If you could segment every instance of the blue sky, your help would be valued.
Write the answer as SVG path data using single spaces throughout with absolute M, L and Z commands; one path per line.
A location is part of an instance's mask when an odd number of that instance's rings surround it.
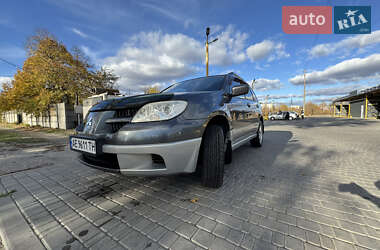
M 205 28 L 211 26 L 211 38 L 219 37 L 218 41 L 210 46 L 210 74 L 219 74 L 234 71 L 248 81 L 258 79 L 256 87 L 257 95 L 261 97 L 268 95 L 271 101 L 289 103 L 291 95 L 294 103 L 302 103 L 303 83 L 300 75 L 306 68 L 308 99 L 315 102 L 328 101 L 337 96 L 345 94 L 353 90 L 380 84 L 380 26 L 380 1 L 299 1 L 293 0 L 269 1 L 205 1 L 197 0 L 175 1 L 104 1 L 46 0 L 30 1 L 5 1 L 0 10 L 0 57 L 12 63 L 22 66 L 25 59 L 24 45 L 27 37 L 33 34 L 36 29 L 45 29 L 52 33 L 69 48 L 79 45 L 97 67 L 104 66 L 113 69 L 116 74 L 120 76 L 119 85 L 121 90 L 134 93 L 149 85 L 156 85 L 162 88 L 176 81 L 204 75 L 204 50 Z M 372 34 L 366 35 L 291 35 L 283 33 L 281 23 L 281 8 L 285 5 L 320 5 L 325 6 L 348 5 L 372 5 Z M 15 67 L 0 61 L 0 81 L 5 81 L 13 76 L 16 71 Z

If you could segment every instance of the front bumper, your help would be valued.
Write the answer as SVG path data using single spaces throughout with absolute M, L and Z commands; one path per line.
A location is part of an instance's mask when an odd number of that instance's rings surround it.
M 115 156 L 115 161 L 113 166 L 105 164 L 105 162 L 97 161 L 99 162 L 90 161 L 85 156 L 81 156 L 81 160 L 85 165 L 105 171 L 119 173 L 124 175 L 143 176 L 152 176 L 167 175 L 183 173 L 191 173 L 195 171 L 197 163 L 199 151 L 201 143 L 201 138 L 196 138 L 177 142 L 141 145 L 103 145 L 102 150 L 107 156 Z M 158 158 L 163 160 L 161 161 L 154 161 Z M 110 161 L 112 157 L 106 161 Z

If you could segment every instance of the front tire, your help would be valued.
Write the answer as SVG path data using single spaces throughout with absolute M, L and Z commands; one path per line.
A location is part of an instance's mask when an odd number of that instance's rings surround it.
M 251 145 L 251 146 L 256 147 L 261 147 L 263 143 L 263 133 L 264 135 L 263 123 L 264 122 L 260 121 L 259 126 L 257 130 L 257 134 L 255 138 L 250 141 Z
M 225 150 L 225 140 L 223 130 L 220 126 L 215 125 L 211 125 L 206 131 L 203 140 L 203 144 L 201 149 L 203 154 L 202 161 L 202 173 L 201 177 L 202 181 L 202 185 L 213 188 L 218 188 L 222 186 L 223 182 L 224 172 Z
M 272 117 L 269 119 L 273 121 L 274 119 L 274 117 Z
M 293 120 L 293 117 L 289 117 L 289 120 Z

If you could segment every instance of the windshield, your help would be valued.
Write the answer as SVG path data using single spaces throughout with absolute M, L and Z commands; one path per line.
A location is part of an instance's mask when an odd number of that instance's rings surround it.
M 219 76 L 214 76 L 198 78 L 184 81 L 182 82 L 176 83 L 166 89 L 161 92 L 163 93 L 184 92 L 209 91 L 216 91 L 222 89 L 225 79 L 226 76 L 222 75 L 217 75 Z

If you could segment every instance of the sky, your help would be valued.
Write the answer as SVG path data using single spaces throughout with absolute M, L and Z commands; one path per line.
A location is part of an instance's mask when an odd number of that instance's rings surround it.
M 141 92 L 144 87 L 154 85 L 161 89 L 175 82 L 205 75 L 205 29 L 208 25 L 211 29 L 210 40 L 219 39 L 210 45 L 210 75 L 235 72 L 248 82 L 257 79 L 254 88 L 257 96 L 264 101 L 289 104 L 301 104 L 303 99 L 303 71 L 306 70 L 307 92 L 307 101 L 312 101 L 317 103 L 326 102 L 357 89 L 362 89 L 380 84 L 380 1 L 322 0 L 318 1 L 276 0 L 257 1 L 199 0 L 168 1 L 86 0 L 81 1 L 71 0 L 30 0 L 28 1 L 4 1 L 0 10 L 0 83 L 11 80 L 17 69 L 16 66 L 22 67 L 26 54 L 24 48 L 27 37 L 39 29 L 46 29 L 70 49 L 75 46 L 81 48 L 95 66 L 109 68 L 120 77 L 118 84 L 120 90 L 128 94 Z M 309 6 L 370 5 L 372 10 L 372 33 L 360 35 L 322 34 L 285 34 L 282 29 L 281 6 Z

